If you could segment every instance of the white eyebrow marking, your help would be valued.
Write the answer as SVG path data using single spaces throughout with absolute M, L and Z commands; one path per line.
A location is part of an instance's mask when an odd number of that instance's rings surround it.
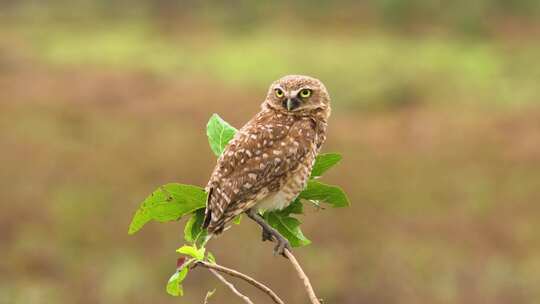
M 291 96 L 293 97 L 297 97 L 297 94 L 301 91 L 305 89 L 307 89 L 313 91 L 313 89 L 311 87 L 307 86 L 305 87 L 301 87 L 300 89 L 293 91 L 291 91 Z
M 294 91 L 291 91 L 291 95 L 292 97 L 296 97 L 298 93 L 299 92 L 304 88 L 302 88 Z

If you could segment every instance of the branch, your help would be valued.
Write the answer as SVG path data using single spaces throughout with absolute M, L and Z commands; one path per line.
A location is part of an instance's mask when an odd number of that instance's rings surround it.
M 239 297 L 243 299 L 247 304 L 254 304 L 248 297 L 238 291 L 233 284 L 228 281 L 220 274 L 215 270 L 210 268 L 209 271 L 213 274 L 221 281 L 226 285 L 230 288 L 229 289 Z
M 303 281 L 304 285 L 309 297 L 312 304 L 320 304 L 320 302 L 315 293 L 309 279 L 292 253 L 292 252 L 285 248 L 284 251 L 285 256 L 286 256 L 294 267 L 300 278 Z
M 208 269 L 217 271 L 243 280 L 264 292 L 277 304 L 284 304 L 283 300 L 280 299 L 275 292 L 274 292 L 269 288 L 265 285 L 250 277 L 244 274 L 232 269 L 216 264 L 211 263 L 204 261 L 198 261 L 194 264 L 194 268 L 199 265 Z
M 256 209 L 250 209 L 247 213 L 248 217 L 252 219 L 262 227 L 263 231 L 263 241 L 267 240 L 271 240 L 278 243 L 274 250 L 274 254 L 282 248 L 283 250 L 283 255 L 290 260 L 303 283 L 312 304 L 320 304 L 319 298 L 317 298 L 309 280 L 309 279 L 294 256 L 288 248 L 291 248 L 288 246 L 283 247 L 284 244 L 290 244 L 286 240 L 275 228 L 271 227 L 257 211 Z

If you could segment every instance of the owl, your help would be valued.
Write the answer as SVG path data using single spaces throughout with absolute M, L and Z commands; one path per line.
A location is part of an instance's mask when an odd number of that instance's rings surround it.
M 237 215 L 245 213 L 263 228 L 263 240 L 277 240 L 275 251 L 282 255 L 284 248 L 291 249 L 286 239 L 264 221 L 260 214 L 265 211 L 280 210 L 288 206 L 306 186 L 317 155 L 326 139 L 327 122 L 331 112 L 329 94 L 322 82 L 312 77 L 296 75 L 288 75 L 272 83 L 258 113 L 240 129 L 226 147 L 217 162 L 206 188 L 208 196 L 203 227 L 212 235 L 220 234 Z

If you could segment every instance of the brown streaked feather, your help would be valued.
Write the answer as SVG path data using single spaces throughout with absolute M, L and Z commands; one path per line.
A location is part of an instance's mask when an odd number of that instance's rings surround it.
M 262 111 L 243 127 L 229 143 L 220 157 L 206 189 L 213 189 L 208 199 L 207 210 L 208 231 L 212 233 L 220 233 L 226 224 L 239 214 L 251 208 L 257 202 L 269 194 L 274 193 L 280 189 L 290 173 L 294 171 L 304 161 L 312 161 L 307 159 L 307 155 L 313 151 L 310 144 L 316 141 L 315 126 L 311 119 L 279 114 L 269 109 Z
M 205 212 L 205 216 L 203 224 L 203 229 L 206 229 L 208 226 L 210 222 L 212 217 L 211 215 L 210 208 L 206 208 Z M 212 196 L 213 191 L 213 187 L 209 187 L 207 190 L 207 192 L 208 192 L 206 205 L 209 206 L 209 201 Z

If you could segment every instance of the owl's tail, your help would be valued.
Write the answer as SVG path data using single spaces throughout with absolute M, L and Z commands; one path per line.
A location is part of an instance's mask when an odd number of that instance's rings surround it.
M 211 200 L 218 199 L 213 196 L 213 192 L 214 188 L 210 187 L 208 191 L 208 195 L 206 204 L 205 217 L 202 227 L 205 229 L 207 229 L 208 235 L 215 235 L 219 234 L 224 231 L 225 225 L 225 219 L 221 210 L 213 210 L 212 207 L 214 205 Z
M 212 214 L 210 206 L 210 200 L 212 196 L 213 190 L 215 188 L 211 187 L 210 187 L 208 191 L 207 199 L 206 204 L 205 217 L 202 228 L 207 229 L 212 219 Z
M 205 216 L 202 227 L 203 229 L 207 229 L 207 234 L 203 242 L 203 246 L 205 246 L 208 241 L 212 238 L 214 234 L 212 232 L 208 231 L 208 227 L 210 223 L 212 218 L 212 214 L 209 201 L 210 201 L 212 195 L 213 189 L 211 186 L 208 191 L 208 193 L 206 205 Z

